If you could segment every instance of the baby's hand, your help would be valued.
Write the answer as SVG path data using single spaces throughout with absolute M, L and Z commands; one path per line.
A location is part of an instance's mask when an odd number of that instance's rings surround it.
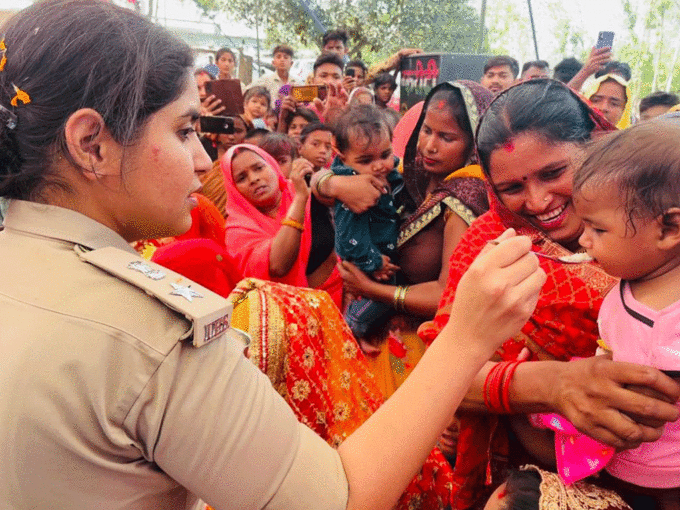
M 372 273 L 372 277 L 377 281 L 386 281 L 390 279 L 400 269 L 397 265 L 392 264 L 389 257 L 385 255 L 382 255 L 383 263 L 382 267 Z

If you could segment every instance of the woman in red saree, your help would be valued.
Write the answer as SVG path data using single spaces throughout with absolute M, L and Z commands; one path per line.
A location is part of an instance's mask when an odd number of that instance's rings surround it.
M 340 308 L 342 299 L 342 281 L 336 267 L 337 258 L 332 248 L 328 252 L 324 251 L 324 260 L 310 268 L 310 253 L 325 250 L 316 243 L 309 197 L 309 188 L 304 184 L 303 175 L 312 171 L 310 163 L 308 168 L 293 168 L 289 182 L 280 171 L 277 162 L 267 153 L 258 147 L 247 144 L 240 144 L 231 148 L 222 159 L 221 163 L 227 195 L 226 211 L 227 215 L 225 226 L 227 251 L 234 260 L 238 270 L 243 276 L 278 282 L 299 287 L 311 287 L 327 291 Z M 245 173 L 249 170 L 233 163 L 249 157 L 253 160 L 244 161 L 263 175 L 267 175 L 266 180 L 256 176 L 253 181 L 235 183 L 235 173 L 239 173 L 237 179 L 250 179 Z
M 451 259 L 448 283 L 435 320 L 422 326 L 419 332 L 426 341 L 431 341 L 446 323 L 457 286 L 462 276 L 483 247 L 510 227 L 532 239 L 534 251 L 554 256 L 568 255 L 577 249 L 582 225 L 571 204 L 571 187 L 573 171 L 584 151 L 584 143 L 597 133 L 614 129 L 612 125 L 568 88 L 551 80 L 534 80 L 510 88 L 495 99 L 482 119 L 477 134 L 477 149 L 490 185 L 490 210 L 475 221 L 463 236 Z M 598 338 L 597 315 L 604 296 L 616 281 L 594 264 L 567 265 L 540 258 L 540 264 L 548 276 L 535 311 L 520 333 L 503 344 L 492 361 L 514 361 L 525 347 L 530 351 L 530 360 L 548 360 L 567 361 L 574 357 L 590 357 L 594 355 Z M 529 377 L 523 367 L 531 365 L 539 387 L 542 376 L 547 378 L 549 371 L 560 374 L 563 365 L 527 363 L 506 379 L 503 398 L 509 403 L 504 406 L 492 401 L 493 376 L 489 367 L 477 378 L 468 395 L 468 401 L 459 412 L 460 428 L 454 477 L 453 509 L 472 508 L 486 500 L 486 496 L 504 479 L 508 464 L 516 465 L 530 459 L 517 440 L 511 441 L 511 428 L 507 420 L 498 413 L 525 411 L 528 394 L 513 393 L 510 381 L 519 389 L 520 380 Z M 545 378 L 546 387 L 532 397 L 534 406 L 561 405 L 544 399 L 551 381 Z M 596 432 L 600 424 L 591 423 L 590 433 Z M 617 407 L 604 396 L 605 407 Z M 570 409 L 562 402 L 562 415 Z M 595 384 L 585 378 L 580 384 Z M 583 416 L 577 422 L 585 427 Z

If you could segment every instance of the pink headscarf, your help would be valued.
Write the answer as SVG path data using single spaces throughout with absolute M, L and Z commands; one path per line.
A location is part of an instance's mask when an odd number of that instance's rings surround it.
M 311 247 L 311 221 L 310 206 L 311 200 L 307 202 L 304 223 L 304 230 L 297 259 L 288 274 L 280 278 L 272 278 L 269 272 L 270 251 L 273 238 L 281 227 L 281 222 L 285 217 L 295 195 L 293 184 L 284 177 L 273 157 L 259 147 L 248 144 L 238 144 L 229 149 L 220 161 L 227 197 L 226 210 L 227 216 L 225 227 L 226 248 L 244 277 L 250 277 L 279 282 L 301 287 L 307 287 L 306 269 Z M 258 154 L 277 174 L 280 190 L 282 194 L 280 206 L 275 219 L 263 214 L 238 191 L 233 178 L 232 161 L 236 153 L 246 149 Z

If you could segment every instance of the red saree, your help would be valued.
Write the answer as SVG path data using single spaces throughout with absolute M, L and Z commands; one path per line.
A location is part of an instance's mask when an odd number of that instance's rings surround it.
M 585 357 L 594 355 L 598 338 L 597 317 L 603 298 L 617 281 L 594 264 L 567 265 L 540 258 L 540 265 L 549 277 L 541 292 L 536 309 L 519 334 L 505 342 L 497 352 L 495 359 L 514 360 L 524 346 L 531 351 L 531 360 L 553 359 L 566 361 L 575 356 Z M 511 445 L 505 421 L 497 415 L 459 412 L 460 432 L 457 448 L 452 505 L 454 509 L 467 509 L 483 502 L 491 491 L 503 481 L 508 463 L 516 464 L 523 452 L 515 453 L 516 445 Z M 448 280 L 435 320 L 421 325 L 418 333 L 429 344 L 448 321 L 450 308 L 460 279 L 487 242 L 497 238 L 509 227 L 515 228 L 519 234 L 530 236 L 535 251 L 557 256 L 570 254 L 568 250 L 554 242 L 524 219 L 508 210 L 491 189 L 489 193 L 490 210 L 479 218 L 469 227 L 452 255 Z M 595 131 L 611 130 L 611 125 L 594 111 L 591 116 L 596 126 Z

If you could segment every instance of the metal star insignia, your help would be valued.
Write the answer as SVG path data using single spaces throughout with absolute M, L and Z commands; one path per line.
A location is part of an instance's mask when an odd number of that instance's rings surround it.
M 183 297 L 192 303 L 193 298 L 202 298 L 203 296 L 197 292 L 190 288 L 190 286 L 182 286 L 174 283 L 170 283 L 174 290 L 169 294 Z

